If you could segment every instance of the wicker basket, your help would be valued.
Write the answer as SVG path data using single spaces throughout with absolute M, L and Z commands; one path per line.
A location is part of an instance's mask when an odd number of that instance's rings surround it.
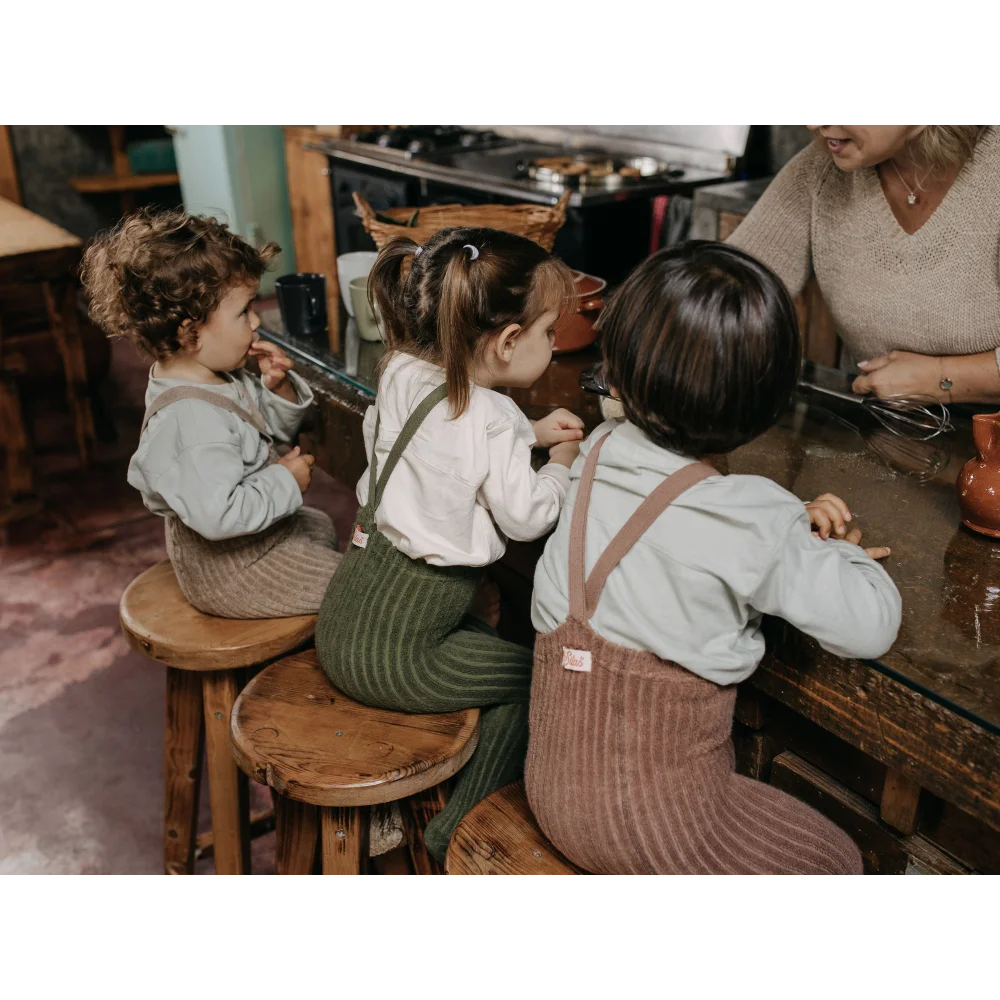
M 353 197 L 364 226 L 379 249 L 395 238 L 401 236 L 410 238 L 421 245 L 441 229 L 452 227 L 486 227 L 510 232 L 530 238 L 548 251 L 552 250 L 556 235 L 564 223 L 570 192 L 565 193 L 554 206 L 532 204 L 504 205 L 487 204 L 475 206 L 445 205 L 420 208 L 416 226 L 410 227 L 385 223 L 377 219 L 374 211 L 366 200 L 355 191 Z M 395 208 L 379 213 L 404 223 L 410 219 L 416 210 L 412 208 Z

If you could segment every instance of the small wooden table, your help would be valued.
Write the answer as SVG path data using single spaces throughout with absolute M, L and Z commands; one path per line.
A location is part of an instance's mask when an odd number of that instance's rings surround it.
M 0 285 L 16 299 L 39 295 L 51 335 L 59 352 L 66 375 L 67 396 L 76 431 L 76 442 L 82 461 L 88 461 L 94 437 L 94 425 L 88 397 L 86 367 L 76 304 L 76 282 L 73 274 L 81 255 L 81 239 L 7 199 L 0 197 Z M 37 510 L 27 434 L 24 424 L 16 380 L 17 373 L 17 337 L 5 334 L 0 314 L 0 444 L 5 456 L 0 472 L 0 525 Z
M 891 871 L 928 866 L 927 857 L 943 857 L 921 838 L 929 837 L 979 871 L 1000 871 L 1000 545 L 960 527 L 954 484 L 958 469 L 974 452 L 968 419 L 956 414 L 957 431 L 942 444 L 952 452 L 952 460 L 927 484 L 887 468 L 843 420 L 860 420 L 860 408 L 850 402 L 836 419 L 814 393 L 801 393 L 775 428 L 722 461 L 728 473 L 765 475 L 805 500 L 829 490 L 846 498 L 869 544 L 890 544 L 893 556 L 884 564 L 903 596 L 904 620 L 895 647 L 876 661 L 844 660 L 823 651 L 818 644 L 778 618 L 764 621 L 769 654 L 739 694 L 736 738 L 741 770 L 790 789 L 831 814 L 860 842 L 870 871 Z M 278 337 L 297 357 L 297 371 L 312 384 L 320 404 L 312 444 L 319 466 L 353 487 L 366 467 L 360 421 L 373 399 L 373 372 L 381 345 L 362 345 L 352 359 L 353 376 L 338 375 L 337 362 L 319 346 Z M 590 431 L 600 420 L 597 398 L 578 389 L 578 374 L 598 357 L 596 349 L 556 358 L 532 389 L 510 393 L 532 419 L 563 405 L 581 415 Z M 508 637 L 532 643 L 529 606 L 534 567 L 545 542 L 509 544 L 505 558 L 489 570 L 500 586 L 509 612 Z

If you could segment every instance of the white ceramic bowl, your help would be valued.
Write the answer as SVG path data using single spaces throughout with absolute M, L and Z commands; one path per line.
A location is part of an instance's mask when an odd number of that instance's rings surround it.
M 351 280 L 361 277 L 367 277 L 371 270 L 378 255 L 376 251 L 360 251 L 339 255 L 337 259 L 337 272 L 341 295 L 346 309 L 351 317 L 355 316 L 354 308 L 350 300 L 349 288 Z

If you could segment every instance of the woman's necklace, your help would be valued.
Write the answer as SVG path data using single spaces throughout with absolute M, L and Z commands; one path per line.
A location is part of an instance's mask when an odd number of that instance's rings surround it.
M 908 192 L 907 199 L 908 205 L 913 206 L 917 201 L 917 195 L 915 191 L 909 187 L 898 168 L 894 160 L 890 160 L 895 171 L 899 179 Z M 918 190 L 922 190 L 920 182 L 915 180 L 915 184 Z

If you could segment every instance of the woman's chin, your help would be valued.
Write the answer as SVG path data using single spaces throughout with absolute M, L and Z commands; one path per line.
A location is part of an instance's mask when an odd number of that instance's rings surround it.
M 831 158 L 836 166 L 841 170 L 845 172 L 852 172 L 857 170 L 865 165 L 862 159 L 856 150 L 850 149 L 840 153 L 831 153 Z

